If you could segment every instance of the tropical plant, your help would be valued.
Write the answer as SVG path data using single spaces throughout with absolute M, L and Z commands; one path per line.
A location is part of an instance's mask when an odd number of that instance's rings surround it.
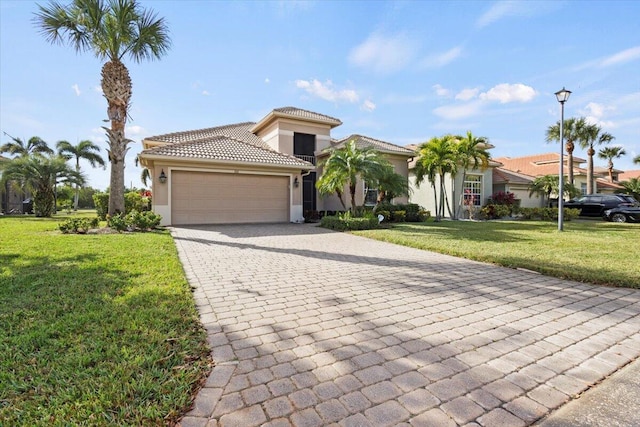
M 587 165 L 587 194 L 591 194 L 595 192 L 594 189 L 593 166 L 593 157 L 595 153 L 594 145 L 598 145 L 607 144 L 615 138 L 610 134 L 605 132 L 601 132 L 601 128 L 597 125 L 591 124 L 586 126 L 580 136 L 579 143 L 581 147 L 587 149 L 588 162 Z
M 332 148 L 328 158 L 320 164 L 323 170 L 322 175 L 316 183 L 316 187 L 321 194 L 328 194 L 337 193 L 345 210 L 346 208 L 342 196 L 342 189 L 347 185 L 350 193 L 350 211 L 355 214 L 356 210 L 356 204 L 355 199 L 357 182 L 359 178 L 366 182 L 377 182 L 378 177 L 382 175 L 389 163 L 372 147 L 368 147 L 358 148 L 354 140 L 350 140 L 341 148 Z
M 377 185 L 378 193 L 374 212 L 381 203 L 386 202 L 390 203 L 395 197 L 409 195 L 409 189 L 408 182 L 406 177 L 396 173 L 392 165 L 388 164 L 382 168 L 380 175 L 377 176 L 375 185 Z
M 629 194 L 633 195 L 636 200 L 640 201 L 640 178 L 634 177 L 635 178 L 631 178 L 627 181 L 620 182 L 620 186 L 621 184 Z
M 568 171 L 568 180 L 572 185 L 574 181 L 573 152 L 575 148 L 575 142 L 581 139 L 585 128 L 587 125 L 586 119 L 583 117 L 579 118 L 569 118 L 564 121 L 563 132 L 563 137 L 566 141 L 565 145 L 565 149 L 567 153 Z M 560 120 L 557 123 L 549 127 L 546 132 L 546 142 L 560 141 Z
M 108 104 L 107 113 L 111 128 L 103 127 L 107 133 L 109 148 L 107 152 L 111 164 L 110 185 L 109 213 L 113 214 L 124 211 L 124 176 L 125 158 L 130 140 L 125 137 L 125 125 L 128 117 L 132 91 L 132 84 L 129 72 L 122 60 L 126 55 L 135 62 L 158 59 L 168 51 L 170 44 L 167 25 L 164 18 L 158 18 L 153 11 L 141 8 L 137 0 L 73 0 L 67 7 L 53 0 L 48 7 L 40 5 L 34 21 L 44 37 L 51 43 L 68 43 L 78 52 L 92 52 L 100 61 L 105 61 L 101 73 L 101 87 Z
M 421 144 L 418 148 L 418 159 L 414 171 L 416 178 L 416 185 L 419 187 L 426 177 L 431 183 L 434 191 L 435 207 L 436 213 L 435 220 L 439 221 L 444 217 L 445 209 L 445 203 L 450 214 L 452 214 L 446 193 L 445 178 L 447 174 L 453 175 L 457 172 L 458 162 L 456 143 L 456 137 L 452 135 L 445 135 L 441 137 L 435 137 L 426 142 Z M 436 178 L 438 178 L 439 188 L 439 193 L 436 189 Z
M 64 157 L 58 156 L 34 154 L 34 155 L 18 157 L 12 160 L 4 166 L 2 178 L 3 182 L 7 180 L 19 180 L 24 183 L 27 189 L 33 193 L 35 215 L 38 217 L 49 217 L 54 213 L 55 207 L 55 187 L 58 182 L 65 182 L 71 184 L 84 184 L 84 179 L 81 174 L 71 168 L 66 162 Z
M 68 160 L 75 159 L 75 170 L 80 173 L 80 160 L 82 159 L 87 160 L 94 169 L 98 165 L 105 167 L 105 163 L 102 157 L 97 153 L 100 151 L 100 147 L 89 140 L 82 140 L 77 145 L 73 145 L 67 141 L 59 141 L 56 145 L 59 154 Z M 80 187 L 76 185 L 73 206 L 74 210 L 78 210 L 79 192 Z
M 19 138 L 12 137 L 5 132 L 4 134 L 13 140 L 0 146 L 0 153 L 6 153 L 21 156 L 28 156 L 35 153 L 46 154 L 53 154 L 53 150 L 49 147 L 46 142 L 37 136 L 32 137 L 25 143 Z
M 598 157 L 608 160 L 607 168 L 608 168 L 610 182 L 613 182 L 613 170 L 614 168 L 613 159 L 617 159 L 627 154 L 623 147 L 619 146 L 611 146 L 609 147 L 605 147 L 599 150 Z
M 487 145 L 488 139 L 484 137 L 477 137 L 473 135 L 471 131 L 467 131 L 466 136 L 457 136 L 456 152 L 458 159 L 458 163 L 462 170 L 462 181 L 459 201 L 456 208 L 454 219 L 458 218 L 460 211 L 465 200 L 464 187 L 468 169 L 477 169 L 479 168 L 483 170 L 487 168 L 489 164 L 490 155 L 487 149 Z
M 553 175 L 545 175 L 535 178 L 534 180 L 529 186 L 529 198 L 534 194 L 542 196 L 544 203 L 545 196 L 546 198 L 548 207 L 551 207 L 551 194 L 555 192 L 557 193 L 559 182 L 558 177 Z
M 640 155 L 639 155 L 635 157 L 634 156 L 633 163 L 638 164 L 640 164 Z
M 140 179 L 142 183 L 146 186 L 149 186 L 149 181 L 151 178 L 151 174 L 149 169 L 145 167 L 143 167 L 141 172 Z M 136 156 L 135 161 L 135 166 L 138 167 L 140 162 L 139 156 Z

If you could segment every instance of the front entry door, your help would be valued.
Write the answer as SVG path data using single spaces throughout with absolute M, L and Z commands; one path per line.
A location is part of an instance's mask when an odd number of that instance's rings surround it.
M 303 211 L 316 211 L 316 190 L 315 186 L 316 182 L 316 172 L 312 172 L 308 175 L 303 177 Z

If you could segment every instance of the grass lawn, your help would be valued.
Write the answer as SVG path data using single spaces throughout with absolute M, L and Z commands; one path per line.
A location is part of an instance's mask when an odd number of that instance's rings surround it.
M 85 425 L 171 425 L 190 406 L 192 394 L 209 370 L 210 362 L 205 334 L 199 325 L 198 315 L 173 242 L 168 232 L 89 235 L 62 235 L 56 227 L 67 216 L 61 215 L 50 220 L 30 217 L 0 217 L 0 425 L 14 426 Z
M 563 232 L 557 232 L 557 223 L 537 221 L 500 221 L 480 222 L 458 221 L 429 222 L 421 224 L 394 224 L 392 228 L 352 232 L 355 234 L 398 244 L 515 268 L 524 268 L 552 276 L 597 284 L 640 288 L 640 224 L 621 224 L 595 220 L 575 220 L 565 223 Z

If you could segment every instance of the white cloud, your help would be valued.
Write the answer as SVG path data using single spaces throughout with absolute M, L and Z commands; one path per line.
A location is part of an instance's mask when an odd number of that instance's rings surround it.
M 441 97 L 447 97 L 450 95 L 450 91 L 439 84 L 436 84 L 432 86 L 432 87 L 437 95 Z
M 265 78 L 264 82 L 267 84 L 271 83 L 270 82 L 270 79 L 269 78 Z
M 482 103 L 479 101 L 470 102 L 470 103 L 450 105 L 439 107 L 433 110 L 433 113 L 438 116 L 447 120 L 454 120 L 466 118 L 478 114 L 480 110 Z
M 427 68 L 435 68 L 444 66 L 450 63 L 456 59 L 460 56 L 462 52 L 462 48 L 458 46 L 451 49 L 445 52 L 427 57 L 421 63 L 422 67 Z
M 479 88 L 467 88 L 460 91 L 457 95 L 456 93 L 455 99 L 458 100 L 467 101 L 474 98 L 478 95 L 479 91 Z
M 70 87 L 75 91 L 76 96 L 80 96 L 81 92 L 79 88 L 78 84 L 75 84 Z
M 365 68 L 369 68 L 376 72 L 383 73 L 388 73 L 400 70 L 406 66 L 412 58 L 414 54 L 414 44 L 409 38 L 402 34 L 390 36 L 385 36 L 373 33 L 363 43 L 355 47 L 350 53 L 348 58 L 350 63 L 357 66 Z
M 640 58 L 640 45 L 632 48 L 622 51 L 603 59 L 600 63 L 600 67 L 607 67 L 621 64 L 635 60 Z
M 371 112 L 375 110 L 377 105 L 370 100 L 365 100 L 361 106 L 361 109 L 365 111 Z
M 607 106 L 593 102 L 589 102 L 585 108 L 580 110 L 580 114 L 583 115 L 588 123 L 597 125 L 601 127 L 614 128 L 617 126 L 613 121 L 608 121 L 604 119 L 608 112 L 614 111 L 616 107 Z
M 520 102 L 529 102 L 537 95 L 536 91 L 531 87 L 520 83 L 512 84 L 503 83 L 495 86 L 488 91 L 480 94 L 479 96 L 481 100 L 496 101 L 501 103 Z
M 146 131 L 143 127 L 136 125 L 130 125 L 132 126 L 127 126 L 125 130 L 125 134 L 130 137 L 131 136 L 139 136 L 146 133 Z
M 536 1 L 523 1 L 508 0 L 496 2 L 483 14 L 476 20 L 476 28 L 482 28 L 507 17 L 528 16 L 532 16 L 544 13 L 547 13 L 562 7 L 562 2 Z
M 310 81 L 304 80 L 296 80 L 296 87 L 304 90 L 308 93 L 316 97 L 333 102 L 338 102 L 342 101 L 352 103 L 358 102 L 359 97 L 356 91 L 351 89 L 347 89 L 337 90 L 333 88 L 333 83 L 329 80 L 323 83 L 316 79 Z
M 206 96 L 210 96 L 210 94 L 207 90 L 203 90 L 202 93 L 202 95 Z

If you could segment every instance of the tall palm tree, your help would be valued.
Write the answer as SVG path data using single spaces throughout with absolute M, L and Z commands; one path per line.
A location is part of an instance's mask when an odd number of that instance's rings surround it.
M 581 147 L 587 149 L 588 162 L 587 165 L 587 194 L 593 194 L 594 192 L 593 163 L 593 157 L 595 153 L 594 145 L 598 145 L 607 144 L 615 138 L 610 134 L 605 132 L 601 132 L 601 128 L 595 124 L 591 124 L 586 126 L 586 127 L 580 136 L 579 143 Z
M 458 218 L 461 209 L 463 204 L 464 196 L 464 186 L 468 169 L 477 169 L 479 168 L 483 170 L 487 168 L 489 164 L 490 154 L 487 149 L 488 138 L 482 137 L 477 137 L 473 135 L 471 131 L 467 131 L 466 136 L 456 136 L 457 143 L 456 150 L 457 151 L 458 163 L 462 169 L 462 181 L 459 201 L 456 210 L 455 218 Z
M 355 199 L 358 177 L 366 182 L 375 182 L 378 176 L 380 176 L 388 162 L 381 157 L 378 151 L 371 147 L 358 148 L 354 140 L 350 140 L 341 148 L 335 149 L 331 149 L 329 157 L 321 165 L 323 169 L 323 174 L 316 183 L 316 188 L 322 193 L 332 193 L 346 185 L 349 187 L 351 205 L 350 206 L 352 213 L 355 213 L 356 205 Z
M 48 7 L 38 5 L 39 10 L 35 15 L 35 22 L 46 39 L 52 43 L 68 43 L 78 52 L 91 51 L 100 61 L 105 61 L 101 73 L 101 87 L 108 104 L 107 114 L 111 127 L 105 128 L 109 143 L 108 156 L 111 164 L 109 210 L 110 215 L 125 211 L 124 200 L 124 176 L 125 158 L 130 140 L 125 137 L 125 127 L 132 94 L 132 84 L 129 72 L 122 60 L 126 55 L 135 62 L 158 59 L 168 51 L 170 44 L 167 25 L 164 18 L 158 18 L 153 11 L 141 8 L 137 0 L 73 0 L 70 5 L 64 6 L 54 0 Z
M 58 142 L 56 145 L 59 155 L 60 155 L 68 160 L 75 159 L 75 170 L 80 173 L 80 160 L 82 159 L 87 160 L 94 169 L 98 165 L 105 167 L 105 163 L 102 157 L 97 153 L 100 151 L 100 147 L 89 140 L 85 140 L 81 141 L 75 146 L 68 142 L 63 140 Z M 76 184 L 74 199 L 74 210 L 78 210 L 79 191 L 80 187 Z
M 614 169 L 613 159 L 617 159 L 627 154 L 623 147 L 619 146 L 608 146 L 610 147 L 605 147 L 599 150 L 598 155 L 599 158 L 606 159 L 608 160 L 608 165 L 607 165 L 609 173 L 609 178 L 610 182 L 613 182 L 613 167 Z
M 640 164 L 640 155 L 639 155 L 635 157 L 634 156 L 633 163 L 638 164 Z
M 34 198 L 34 207 L 35 215 L 39 217 L 49 217 L 54 213 L 55 207 L 55 186 L 58 180 L 76 184 L 81 184 L 85 181 L 81 174 L 71 168 L 67 163 L 65 158 L 61 156 L 35 154 L 27 156 L 23 156 L 13 159 L 3 166 L 2 180 L 19 180 L 25 183 L 26 187 L 33 192 Z
M 46 142 L 36 135 L 32 137 L 25 143 L 19 138 L 12 137 L 5 132 L 4 134 L 10 137 L 11 141 L 0 146 L 0 153 L 7 153 L 19 156 L 28 156 L 35 153 L 48 154 L 53 154 L 53 150 L 49 147 Z
M 574 118 L 565 119 L 563 129 L 563 136 L 566 141 L 565 148 L 567 154 L 568 168 L 568 180 L 572 185 L 574 182 L 573 152 L 575 148 L 575 142 L 581 139 L 584 129 L 587 125 L 586 119 L 582 117 L 578 119 Z M 546 142 L 560 141 L 560 120 L 557 123 L 549 127 L 546 132 Z
M 416 183 L 418 186 L 427 178 L 431 181 L 434 192 L 436 216 L 434 220 L 439 221 L 445 214 L 445 203 L 448 210 L 452 215 L 446 192 L 445 180 L 446 174 L 455 175 L 458 167 L 456 145 L 457 141 L 455 136 L 451 135 L 445 135 L 441 137 L 435 137 L 426 142 L 422 143 L 418 148 L 418 158 L 414 172 L 416 176 Z M 436 191 L 436 177 L 439 182 L 439 195 Z

